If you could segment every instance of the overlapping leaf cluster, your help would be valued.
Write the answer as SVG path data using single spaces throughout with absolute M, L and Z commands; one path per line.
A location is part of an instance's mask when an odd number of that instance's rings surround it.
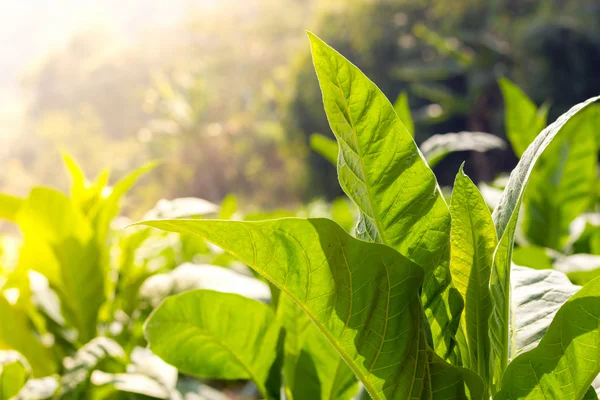
M 239 367 L 236 377 L 253 379 L 265 398 L 278 398 L 277 391 L 269 390 L 273 369 L 277 370 L 277 353 L 303 371 L 302 377 L 329 390 L 314 398 L 347 398 L 347 373 L 325 376 L 319 368 L 330 368 L 341 358 L 374 399 L 429 399 L 540 398 L 578 398 L 595 395 L 591 383 L 600 370 L 597 321 L 600 316 L 600 294 L 598 281 L 591 282 L 560 307 L 567 297 L 556 297 L 557 306 L 542 317 L 533 315 L 528 289 L 548 294 L 561 284 L 527 269 L 515 270 L 520 284 L 511 288 L 511 259 L 520 205 L 536 162 L 558 134 L 568 135 L 571 121 L 598 99 L 594 98 L 574 107 L 537 135 L 539 115 L 536 110 L 518 125 L 536 139 L 522 146 L 521 161 L 512 174 L 492 215 L 477 187 L 459 170 L 449 208 L 432 172 L 394 107 L 374 84 L 340 54 L 309 33 L 314 62 L 329 123 L 337 140 L 337 147 L 317 136 L 313 145 L 337 163 L 340 185 L 361 212 L 354 238 L 328 219 L 287 219 L 251 222 L 184 220 L 145 221 L 145 225 L 200 236 L 241 260 L 282 291 L 275 315 L 282 315 L 290 298 L 328 342 L 321 346 L 336 351 L 310 352 L 316 339 L 297 342 L 307 325 L 284 326 L 283 352 L 278 353 L 275 330 L 280 328 L 275 316 L 255 319 L 241 312 L 240 299 L 223 297 L 218 309 L 203 311 L 211 294 L 194 292 L 167 300 L 149 319 L 145 328 L 152 347 L 160 356 L 190 373 L 218 378 Z M 284 387 L 291 398 L 298 385 L 299 375 L 284 368 Z M 231 337 L 243 323 L 250 324 L 243 340 Z M 273 335 L 268 352 L 254 337 Z M 215 324 L 213 312 L 224 315 L 227 322 Z M 510 295 L 530 312 L 521 315 Z M 170 333 L 172 324 L 183 324 L 178 334 Z M 532 334 L 523 340 L 516 327 Z M 182 352 L 178 347 L 199 341 Z M 508 136 L 528 140 L 524 133 Z M 331 353 L 328 364 L 321 355 Z M 265 307 L 256 315 L 270 314 Z M 306 351 L 306 363 L 299 363 Z

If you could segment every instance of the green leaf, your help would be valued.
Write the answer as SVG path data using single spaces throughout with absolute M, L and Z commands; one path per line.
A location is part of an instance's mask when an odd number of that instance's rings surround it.
M 511 303 L 513 319 L 510 356 L 512 358 L 535 347 L 546 332 L 555 314 L 568 299 L 579 290 L 579 286 L 573 285 L 563 273 L 552 270 L 536 270 L 512 264 L 511 273 Z
M 505 106 L 505 126 L 507 137 L 511 143 L 516 156 L 521 157 L 527 148 L 546 125 L 547 116 L 549 107 L 546 104 L 538 109 L 535 105 L 520 88 L 506 78 L 500 78 L 499 83 L 504 98 Z
M 268 392 L 267 387 L 270 370 L 277 357 L 277 348 L 280 328 L 271 309 L 265 304 L 237 295 L 204 290 L 195 290 L 169 297 L 152 313 L 145 325 L 145 333 L 151 349 L 158 356 L 184 373 L 206 378 L 230 380 L 235 379 L 251 379 L 265 399 L 278 398 L 278 393 Z
M 457 151 L 472 151 L 483 152 L 494 149 L 501 149 L 505 147 L 505 142 L 496 136 L 488 133 L 480 132 L 460 132 L 458 133 L 450 133 L 434 135 L 422 143 L 420 148 L 428 164 L 432 168 L 435 166 L 448 155 Z
M 412 117 L 411 112 L 408 101 L 408 97 L 407 93 L 403 90 L 397 98 L 393 106 L 396 113 L 408 132 L 413 138 L 415 134 L 414 129 L 414 123 Z
M 3 219 L 14 222 L 19 209 L 24 201 L 24 199 L 18 197 L 0 193 L 0 219 Z
M 289 400 L 296 399 L 352 399 L 358 390 L 357 379 L 352 371 L 336 350 L 304 312 L 289 296 L 283 294 L 280 298 L 277 308 L 277 316 L 286 330 L 284 349 L 284 365 L 283 369 L 286 395 Z
M 71 179 L 71 196 L 73 200 L 80 205 L 84 205 L 89 199 L 89 194 L 87 186 L 87 181 L 84 172 L 74 159 L 70 155 L 66 153 L 62 153 L 63 162 L 64 162 L 70 175 Z
M 599 99 L 600 97 L 595 97 L 575 106 L 542 131 L 521 157 L 520 161 L 512 172 L 508 183 L 500 201 L 493 213 L 493 217 L 499 239 L 499 243 L 495 251 L 490 286 L 493 306 L 492 317 L 490 321 L 492 350 L 494 369 L 494 384 L 498 384 L 503 372 L 508 364 L 509 348 L 509 313 L 510 265 L 519 210 L 527 182 L 536 162 L 545 149 L 562 129 L 569 119 Z
M 592 207 L 595 199 L 596 184 L 598 180 L 597 163 L 598 148 L 595 142 L 595 135 L 597 128 L 595 119 L 598 106 L 590 106 L 569 120 L 562 130 L 562 135 L 551 143 L 541 157 L 532 172 L 523 202 L 523 210 L 524 216 L 522 226 L 523 232 L 528 242 L 540 246 L 560 250 L 567 244 L 570 232 L 570 226 L 575 218 Z
M 25 384 L 30 374 L 30 368 L 26 360 L 17 351 L 0 351 L 0 400 L 8 400 L 14 397 L 21 389 Z
M 141 177 L 161 164 L 157 162 L 149 162 L 130 173 L 114 185 L 108 197 L 97 203 L 92 213 L 92 224 L 95 229 L 95 233 L 96 241 L 101 248 L 105 247 L 110 223 L 118 214 L 119 210 L 119 204 L 121 199 Z
M 310 146 L 314 151 L 318 153 L 329 161 L 334 165 L 336 165 L 338 156 L 338 145 L 336 141 L 329 138 L 321 134 L 315 133 L 310 136 Z
M 405 399 L 410 397 L 430 399 L 433 391 L 447 387 L 459 398 L 482 398 L 481 380 L 465 369 L 453 370 L 447 377 L 464 377 L 458 380 L 432 379 L 433 368 L 445 377 L 443 370 L 453 368 L 445 363 L 430 365 L 430 359 L 435 359 L 426 342 L 424 327 L 425 321 L 419 295 L 424 273 L 420 267 L 387 246 L 357 240 L 350 236 L 338 225 L 327 219 L 300 219 L 291 218 L 257 222 L 205 220 L 175 220 L 147 221 L 143 224 L 170 231 L 195 234 L 220 247 L 261 274 L 294 300 L 325 335 L 363 383 L 374 399 Z M 168 347 L 166 337 L 174 337 L 181 328 L 173 327 L 161 344 Z M 187 307 L 181 306 L 170 310 L 176 319 Z M 228 311 L 219 308 L 217 313 L 221 316 Z M 465 390 L 471 391 L 472 397 L 464 395 Z
M 0 292 L 0 314 L 2 321 L 0 324 L 0 350 L 15 350 L 22 354 L 28 361 L 32 369 L 33 375 L 37 377 L 48 375 L 56 372 L 56 366 L 54 360 L 50 351 L 45 347 L 41 343 L 34 333 L 25 312 L 18 308 L 11 306 Z
M 100 249 L 96 244 L 92 228 L 80 209 L 64 194 L 48 188 L 34 188 L 19 211 L 17 222 L 24 235 L 24 245 L 22 249 L 20 263 L 43 274 L 56 290 L 65 309 L 65 317 L 79 332 L 79 340 L 84 343 L 96 336 L 98 312 L 105 299 L 105 275 L 100 263 Z
M 462 359 L 463 365 L 478 373 L 483 378 L 484 382 L 488 382 L 490 375 L 490 343 L 488 327 L 488 323 L 491 313 L 491 303 L 489 287 L 490 274 L 494 250 L 497 244 L 497 238 L 491 215 L 486 204 L 477 187 L 465 174 L 462 165 L 456 177 L 452 194 L 450 210 L 452 218 L 451 233 L 451 254 L 450 267 L 454 285 L 465 300 L 465 307 L 461 320 L 461 328 L 465 337 L 467 348 L 461 348 Z
M 423 302 L 431 329 L 436 351 L 444 359 L 455 358 L 454 333 L 457 328 L 462 305 L 460 297 L 451 286 L 451 279 L 448 267 L 449 259 L 449 243 L 450 215 L 434 175 L 422 158 L 411 136 L 396 114 L 393 107 L 380 89 L 356 67 L 337 52 L 315 36 L 309 33 L 314 64 L 323 95 L 324 106 L 331 128 L 339 143 L 338 175 L 341 186 L 346 193 L 357 205 L 361 214 L 356 233 L 359 238 L 388 245 L 424 269 L 426 274 L 423 292 Z
M 600 371 L 600 346 L 598 340 L 600 333 L 600 279 L 594 279 L 574 295 L 560 308 L 542 339 L 537 347 L 520 355 L 509 364 L 502 379 L 501 390 L 494 396 L 494 400 L 513 399 L 537 399 L 541 398 L 560 399 L 582 399 Z

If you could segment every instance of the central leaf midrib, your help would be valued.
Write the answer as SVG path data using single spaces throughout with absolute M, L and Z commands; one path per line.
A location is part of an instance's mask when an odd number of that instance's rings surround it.
M 353 120 L 347 100 L 343 90 L 339 82 L 337 74 L 335 76 L 335 87 L 340 91 L 343 102 L 349 121 L 356 143 L 357 153 L 364 179 L 365 187 L 370 204 L 373 211 L 373 215 L 372 219 L 376 226 L 381 243 L 387 244 L 387 241 L 385 232 L 381 225 L 381 223 L 373 198 L 367 176 L 362 152 L 358 137 L 357 128 Z

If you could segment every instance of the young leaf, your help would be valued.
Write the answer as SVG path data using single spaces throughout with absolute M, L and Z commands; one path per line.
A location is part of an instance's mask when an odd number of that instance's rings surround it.
M 424 269 L 426 274 L 423 292 L 423 301 L 435 344 L 435 351 L 445 359 L 452 358 L 454 350 L 454 332 L 457 327 L 462 304 L 459 296 L 452 294 L 450 274 L 448 270 L 450 215 L 433 173 L 424 161 L 412 138 L 398 117 L 389 101 L 374 83 L 345 58 L 314 35 L 309 33 L 314 64 L 323 95 L 324 106 L 331 128 L 339 143 L 338 176 L 342 188 L 360 209 L 360 219 L 356 233 L 359 238 L 388 245 Z
M 115 184 L 107 198 L 97 203 L 92 213 L 92 223 L 95 228 L 96 241 L 101 248 L 105 246 L 110 223 L 118 214 L 120 201 L 124 194 L 129 191 L 138 179 L 158 166 L 159 162 L 149 162 L 130 173 Z
M 523 219 L 522 228 L 528 242 L 539 246 L 561 250 L 568 243 L 570 225 L 575 218 L 592 207 L 595 196 L 596 184 L 598 180 L 597 163 L 598 147 L 595 142 L 595 132 L 597 128 L 595 119 L 598 106 L 595 105 L 587 108 L 569 120 L 562 130 L 562 135 L 549 146 L 539 160 L 532 172 L 523 202 Z
M 403 90 L 397 98 L 393 106 L 400 120 L 406 128 L 406 129 L 411 136 L 414 137 L 414 124 L 412 118 L 411 112 L 409 106 L 407 93 Z
M 516 167 L 512 172 L 502 197 L 492 216 L 495 224 L 499 242 L 494 255 L 490 286 L 493 308 L 490 326 L 493 362 L 495 366 L 494 371 L 494 383 L 498 384 L 508 362 L 509 344 L 513 333 L 509 331 L 510 307 L 509 293 L 510 285 L 510 266 L 515 233 L 519 210 L 525 188 L 532 170 L 537 160 L 545 149 L 562 129 L 569 119 L 600 98 L 600 96 L 588 100 L 575 106 L 542 131 L 527 149 Z
M 338 146 L 337 142 L 321 134 L 314 133 L 310 137 L 310 147 L 315 151 L 332 163 L 333 165 L 337 165 L 338 151 Z
M 499 83 L 504 98 L 505 106 L 505 127 L 507 136 L 512 145 L 515 154 L 520 157 L 540 132 L 545 126 L 549 107 L 546 105 L 539 108 L 535 105 L 520 88 L 506 78 L 500 78 Z
M 267 305 L 239 295 L 203 290 L 194 290 L 167 298 L 151 315 L 145 325 L 145 333 L 151 349 L 158 356 L 184 373 L 206 378 L 230 380 L 235 379 L 252 379 L 264 399 L 274 399 L 279 397 L 278 389 L 270 392 L 267 387 L 271 367 L 276 360 L 280 329 L 272 311 Z
M 489 288 L 490 274 L 494 249 L 497 244 L 497 238 L 491 215 L 486 204 L 477 187 L 465 174 L 462 165 L 456 177 L 452 196 L 450 210 L 452 218 L 451 233 L 451 255 L 450 268 L 454 285 L 465 300 L 465 307 L 461 320 L 461 328 L 465 337 L 467 349 L 461 348 L 463 365 L 478 373 L 483 379 L 487 383 L 490 375 L 490 343 L 488 327 L 488 323 L 491 313 L 491 302 Z
M 479 381 L 463 369 L 447 376 L 467 376 L 458 380 L 432 379 L 429 361 L 431 357 L 424 332 L 425 321 L 418 293 L 424 276 L 421 268 L 389 247 L 357 240 L 350 236 L 338 225 L 327 219 L 300 219 L 290 218 L 258 222 L 249 222 L 206 220 L 175 220 L 147 221 L 143 224 L 170 231 L 195 234 L 220 247 L 251 267 L 277 286 L 297 303 L 325 335 L 363 383 L 374 399 L 432 398 L 432 391 L 450 386 L 455 395 L 466 390 L 465 386 Z M 482 393 L 476 385 L 467 387 L 473 398 L 481 398 Z M 452 367 L 444 363 L 433 367 L 443 375 L 443 369 Z M 178 318 L 184 306 L 178 310 L 171 310 L 173 318 Z
M 62 157 L 66 167 L 71 177 L 71 196 L 74 202 L 83 206 L 87 200 L 88 202 L 90 195 L 86 187 L 87 181 L 83 171 L 77 163 L 70 155 L 66 153 L 62 153 Z
M 30 369 L 26 360 L 17 351 L 0 351 L 0 400 L 8 400 L 13 398 L 21 389 L 25 384 L 30 374 Z
M 541 398 L 560 399 L 582 399 L 600 370 L 600 347 L 598 340 L 600 329 L 598 322 L 600 318 L 600 279 L 594 279 L 573 296 L 560 308 L 542 339 L 537 347 L 520 355 L 510 363 L 502 379 L 501 390 L 494 396 L 494 400 L 517 399 L 537 399 Z
M 460 151 L 472 151 L 483 152 L 494 149 L 500 149 L 505 147 L 505 142 L 496 136 L 488 133 L 480 132 L 461 132 L 457 133 L 450 133 L 434 135 L 422 143 L 420 148 L 429 166 L 432 168 L 436 165 L 448 155 L 453 152 Z
M 277 308 L 277 316 L 286 330 L 284 349 L 284 365 L 283 369 L 286 397 L 291 400 L 312 399 L 352 399 L 358 391 L 357 379 L 353 372 L 331 344 L 304 312 L 289 296 L 283 294 L 280 298 Z

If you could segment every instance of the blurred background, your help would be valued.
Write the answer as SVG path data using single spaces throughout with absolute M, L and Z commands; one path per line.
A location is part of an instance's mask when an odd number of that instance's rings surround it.
M 158 1 L 122 0 L 33 0 L 0 3 L 0 36 L 2 52 L 0 70 L 0 192 L 25 196 L 33 186 L 42 184 L 67 190 L 69 182 L 60 158 L 62 150 L 74 156 L 89 177 L 98 175 L 103 168 L 111 168 L 113 180 L 149 160 L 160 159 L 163 164 L 129 195 L 125 213 L 139 217 L 160 199 L 192 196 L 218 202 L 232 192 L 246 208 L 291 208 L 315 198 L 333 199 L 341 194 L 333 165 L 309 149 L 308 138 L 313 132 L 331 136 L 311 62 L 305 28 L 314 32 L 360 67 L 393 102 L 405 90 L 415 123 L 417 144 L 434 134 L 470 130 L 504 135 L 502 98 L 496 79 L 505 75 L 523 89 L 537 104 L 549 102 L 551 121 L 572 105 L 600 92 L 600 4 L 597 0 L 343 0 L 164 0 Z M 509 147 L 490 156 L 473 152 L 454 153 L 434 168 L 442 185 L 451 183 L 461 161 L 468 158 L 467 173 L 477 181 L 485 181 L 515 166 L 517 159 Z

